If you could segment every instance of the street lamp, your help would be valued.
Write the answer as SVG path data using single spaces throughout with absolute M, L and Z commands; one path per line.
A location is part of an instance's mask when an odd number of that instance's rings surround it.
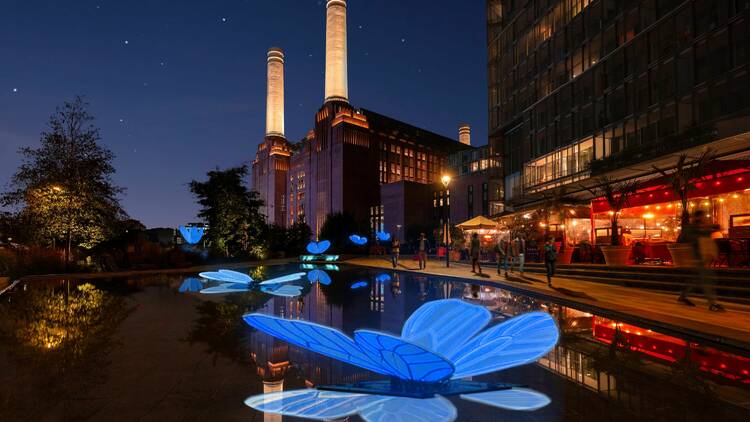
M 446 253 L 446 267 L 449 267 L 450 259 L 450 236 L 449 232 L 450 228 L 449 222 L 450 214 L 449 208 L 450 204 L 449 185 L 452 178 L 448 175 L 443 175 L 441 180 L 446 190 L 446 197 L 445 208 L 444 208 L 446 216 L 445 221 L 445 229 L 444 233 L 445 237 Z

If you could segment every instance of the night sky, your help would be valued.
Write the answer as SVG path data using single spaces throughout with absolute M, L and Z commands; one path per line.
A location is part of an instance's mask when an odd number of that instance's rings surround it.
M 127 189 L 122 201 L 128 214 L 150 227 L 171 227 L 194 220 L 197 208 L 186 186 L 191 179 L 203 179 L 207 170 L 250 163 L 265 131 L 265 89 L 267 47 L 282 46 L 286 55 L 286 137 L 291 141 L 300 140 L 313 125 L 314 114 L 322 104 L 324 84 L 325 0 L 249 0 L 197 1 L 137 0 L 119 1 L 1 0 L 0 13 L 0 185 L 3 190 L 20 162 L 19 147 L 38 145 L 39 137 L 55 107 L 77 95 L 86 96 L 105 145 L 115 152 L 116 182 Z M 351 103 L 456 139 L 459 123 L 471 124 L 473 145 L 487 144 L 485 1 L 409 0 L 352 0 L 348 1 L 349 94 Z

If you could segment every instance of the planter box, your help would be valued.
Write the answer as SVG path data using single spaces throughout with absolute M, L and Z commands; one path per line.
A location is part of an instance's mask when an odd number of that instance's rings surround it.
M 692 247 L 690 244 L 680 243 L 666 245 L 672 258 L 673 266 L 678 267 L 689 267 L 693 266 L 694 262 L 694 252 Z
M 560 264 L 566 265 L 571 263 L 572 257 L 574 250 L 572 247 L 566 247 L 563 251 L 558 253 L 557 259 L 557 263 Z
M 631 246 L 602 246 L 601 249 L 605 258 L 605 263 L 610 266 L 627 266 L 629 262 L 629 258 L 631 250 Z

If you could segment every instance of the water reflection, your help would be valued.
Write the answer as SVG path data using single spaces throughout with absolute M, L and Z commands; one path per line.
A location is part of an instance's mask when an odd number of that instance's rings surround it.
M 0 389 L 0 420 L 27 419 L 41 419 L 46 416 L 38 404 L 53 403 L 63 407 L 65 418 L 76 419 L 86 416 L 84 410 L 68 405 L 107 381 L 108 354 L 117 345 L 113 340 L 113 335 L 130 310 L 125 304 L 121 297 L 115 296 L 88 283 L 76 285 L 66 282 L 49 287 L 24 289 L 14 293 L 0 307 L 0 351 L 10 368 L 5 374 L 11 374 L 12 379 L 0 379 L 0 383 L 13 387 Z
M 263 419 L 242 404 L 246 397 L 266 391 L 286 391 L 323 384 L 348 383 L 372 379 L 372 373 L 286 344 L 246 326 L 240 317 L 245 313 L 256 312 L 315 322 L 350 333 L 361 327 L 398 334 L 406 318 L 425 302 L 445 298 L 457 298 L 487 307 L 496 323 L 520 313 L 539 310 L 553 314 L 562 332 L 558 346 L 535 365 L 480 377 L 476 380 L 526 384 L 552 398 L 552 404 L 527 416 L 535 420 L 655 420 L 746 420 L 750 398 L 747 357 L 685 339 L 667 336 L 650 327 L 638 327 L 540 299 L 531 298 L 477 282 L 468 283 L 409 273 L 354 270 L 341 264 L 340 271 L 320 267 L 331 279 L 329 285 L 304 282 L 301 295 L 294 297 L 273 296 L 257 290 L 220 296 L 178 294 L 185 276 L 151 276 L 89 283 L 71 283 L 59 282 L 29 284 L 27 291 L 17 287 L 0 302 L 0 420 L 81 420 L 98 413 L 93 403 L 119 401 L 115 418 L 135 421 L 149 412 L 161 410 L 167 419 Z M 460 420 L 509 420 L 520 418 L 518 414 L 452 399 Z M 299 271 L 299 265 L 245 270 L 255 281 Z M 369 285 L 352 291 L 349 284 L 367 278 Z M 140 394 L 150 387 L 155 394 Z

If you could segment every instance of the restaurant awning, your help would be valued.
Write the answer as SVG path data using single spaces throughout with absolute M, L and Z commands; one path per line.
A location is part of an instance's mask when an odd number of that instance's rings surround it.
M 462 223 L 456 226 L 464 230 L 494 229 L 498 229 L 498 223 L 483 216 L 478 216 Z
M 750 188 L 750 160 L 717 160 L 710 163 L 705 170 L 704 174 L 692 181 L 692 187 L 688 192 L 688 197 L 693 198 L 726 193 Z M 628 202 L 628 208 L 681 200 L 670 186 L 668 178 L 661 176 L 641 184 L 636 194 L 631 197 Z M 610 211 L 609 205 L 604 198 L 594 198 L 592 202 L 592 212 L 597 213 Z

